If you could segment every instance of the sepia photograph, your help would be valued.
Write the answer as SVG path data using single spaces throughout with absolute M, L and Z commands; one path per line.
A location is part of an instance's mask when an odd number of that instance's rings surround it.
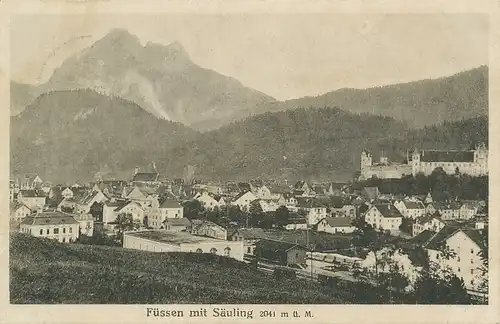
M 489 305 L 489 235 L 489 78 L 490 16 L 478 13 L 253 13 L 211 13 L 103 14 L 12 14 L 9 26 L 10 109 L 9 182 L 9 301 L 11 305 L 82 304 L 331 305 L 335 304 L 408 305 Z M 215 318 L 249 318 L 248 309 L 222 306 L 212 310 Z M 144 316 L 165 317 L 176 316 L 151 306 Z M 191 317 L 202 317 L 203 310 Z

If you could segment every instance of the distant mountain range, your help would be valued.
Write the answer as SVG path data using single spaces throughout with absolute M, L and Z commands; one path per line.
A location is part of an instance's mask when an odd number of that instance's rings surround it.
M 168 178 L 183 176 L 187 167 L 199 178 L 224 179 L 246 179 L 250 177 L 347 179 L 358 169 L 360 149 L 382 150 L 391 158 L 403 160 L 407 147 L 465 147 L 476 141 L 487 141 L 488 121 L 488 67 L 481 67 L 448 77 L 361 90 L 343 89 L 315 97 L 308 97 L 280 102 L 269 96 L 244 86 L 236 80 L 197 66 L 178 42 L 167 45 L 149 44 L 142 46 L 137 38 L 122 30 L 114 30 L 88 48 L 66 60 L 46 83 L 37 87 L 11 82 L 11 175 L 37 173 L 52 181 L 88 180 L 95 176 L 128 178 L 135 166 L 147 167 L 154 160 L 162 174 Z
M 424 80 L 407 83 L 384 86 L 366 89 L 342 89 L 315 97 L 307 97 L 268 105 L 268 111 L 292 109 L 299 107 L 336 107 L 354 113 L 367 113 L 391 117 L 397 120 L 407 123 L 410 127 L 419 128 L 429 125 L 439 124 L 448 121 L 454 121 L 481 116 L 488 114 L 488 67 L 484 66 L 446 77 L 430 80 Z
M 448 77 L 365 89 L 341 89 L 319 96 L 283 101 L 279 101 L 259 91 L 243 86 L 239 81 L 196 65 L 179 42 L 166 45 L 149 43 L 143 47 L 137 38 L 123 29 L 115 29 L 89 47 L 65 60 L 46 83 L 38 86 L 25 85 L 13 82 L 11 86 L 11 115 L 16 115 L 41 94 L 54 91 L 82 89 L 91 89 L 103 94 L 116 96 L 134 102 L 156 117 L 179 122 L 201 131 L 211 130 L 238 120 L 261 113 L 311 107 L 336 107 L 353 113 L 366 113 L 392 117 L 413 127 L 418 127 L 485 115 L 488 111 L 488 68 L 484 66 Z
M 196 132 L 181 124 L 155 118 L 133 103 L 120 98 L 106 96 L 90 90 L 78 90 L 49 93 L 38 97 L 35 102 L 18 116 L 12 118 L 11 154 L 11 174 L 38 173 L 44 178 L 57 182 L 87 180 L 98 174 L 104 178 L 115 178 L 130 179 L 135 165 L 147 170 L 153 161 L 164 178 L 184 177 L 187 167 L 192 170 L 192 176 L 201 179 L 226 180 L 240 180 L 259 177 L 265 179 L 311 179 L 348 180 L 359 167 L 359 156 L 362 149 L 369 149 L 377 156 L 381 150 L 393 160 L 401 162 L 406 156 L 406 150 L 413 147 L 428 148 L 468 148 L 472 143 L 487 142 L 488 121 L 486 116 L 415 130 L 392 118 L 365 114 L 352 114 L 336 108 L 309 108 L 262 114 L 204 133 Z
M 34 90 L 36 94 L 54 91 L 82 89 L 92 89 L 100 93 L 117 96 L 134 102 L 156 117 L 173 121 L 177 121 L 194 128 L 204 130 L 216 128 L 230 121 L 246 117 L 257 107 L 276 100 L 258 91 L 245 87 L 237 80 L 200 67 L 191 61 L 188 54 L 180 44 L 175 42 L 166 46 L 152 43 L 142 46 L 138 38 L 121 29 L 115 29 L 88 48 L 65 60 L 46 83 L 39 86 Z M 27 87 L 21 90 L 19 84 L 14 84 L 14 90 L 11 94 L 14 99 L 15 107 L 11 110 L 14 115 L 21 110 L 20 105 L 33 97 Z

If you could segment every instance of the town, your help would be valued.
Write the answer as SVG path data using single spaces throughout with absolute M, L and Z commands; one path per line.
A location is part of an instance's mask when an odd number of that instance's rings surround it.
M 457 303 L 487 303 L 488 287 L 488 151 L 484 143 L 469 151 L 414 149 L 404 164 L 394 164 L 382 155 L 379 163 L 373 163 L 371 152 L 360 152 L 359 171 L 351 182 L 279 181 L 252 179 L 247 182 L 212 182 L 193 179 L 170 179 L 158 171 L 153 161 L 148 168 L 130 170 L 130 179 L 100 179 L 86 183 L 53 184 L 37 175 L 27 175 L 10 179 L 10 213 L 11 231 L 68 244 L 110 245 L 129 249 L 156 252 L 176 252 L 212 254 L 244 262 L 267 274 L 314 281 L 347 291 L 360 282 L 370 287 L 382 287 L 387 294 L 371 302 L 390 302 L 408 295 L 418 296 L 416 302 Z M 442 295 L 425 289 L 429 283 L 442 283 L 449 291 Z M 353 289 L 354 293 L 362 297 L 360 291 Z

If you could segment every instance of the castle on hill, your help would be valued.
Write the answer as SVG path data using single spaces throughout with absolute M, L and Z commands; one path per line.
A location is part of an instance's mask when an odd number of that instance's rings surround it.
M 407 175 L 411 175 L 416 176 L 419 172 L 429 176 L 436 168 L 440 167 L 449 175 L 458 173 L 474 176 L 488 175 L 488 150 L 484 144 L 480 144 L 473 150 L 420 150 L 416 149 L 410 154 L 408 151 L 407 158 L 407 163 L 397 163 L 389 162 L 388 158 L 382 155 L 378 163 L 373 163 L 372 157 L 371 153 L 363 150 L 361 154 L 360 173 L 360 180 L 365 180 L 375 176 L 382 179 L 394 179 L 401 178 Z

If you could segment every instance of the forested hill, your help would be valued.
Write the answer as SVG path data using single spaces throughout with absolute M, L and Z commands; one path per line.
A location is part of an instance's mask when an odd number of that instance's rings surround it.
M 356 89 L 344 88 L 314 97 L 306 97 L 282 102 L 268 103 L 268 111 L 285 110 L 301 107 L 315 107 L 336 106 L 344 110 L 354 113 L 369 113 L 392 117 L 409 125 L 414 128 L 420 128 L 425 126 L 483 116 L 488 114 L 488 66 L 483 66 L 449 76 L 436 79 L 430 79 L 364 89 Z
M 197 177 L 211 179 L 245 179 L 257 177 L 273 179 L 284 178 L 289 180 L 300 179 L 348 180 L 359 167 L 359 157 L 362 149 L 369 149 L 377 159 L 382 151 L 392 160 L 402 162 L 406 157 L 407 150 L 414 147 L 425 148 L 468 148 L 475 143 L 483 141 L 487 143 L 488 123 L 486 116 L 416 130 L 412 130 L 406 125 L 391 118 L 364 114 L 351 114 L 337 108 L 302 109 L 259 115 L 198 136 L 194 141 L 173 149 L 163 161 L 162 167 L 171 174 L 178 174 L 186 164 L 193 166 Z

